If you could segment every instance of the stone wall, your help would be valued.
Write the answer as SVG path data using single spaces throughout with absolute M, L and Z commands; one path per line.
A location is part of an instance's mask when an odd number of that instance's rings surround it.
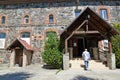
M 31 46 L 33 47 L 34 51 L 33 55 L 34 59 L 33 58 L 33 63 L 40 62 L 41 56 L 41 54 L 40 54 L 44 49 L 45 34 L 45 30 L 49 28 L 53 28 L 57 29 L 60 34 L 63 29 L 64 31 L 64 28 L 71 24 L 72 21 L 76 18 L 74 13 L 75 9 L 82 10 L 83 10 L 87 7 L 89 7 L 95 11 L 96 13 L 100 12 L 98 10 L 98 8 L 103 7 L 107 7 L 108 10 L 109 8 L 110 19 L 108 22 L 112 23 L 116 22 L 120 22 L 120 1 L 92 1 L 80 0 L 80 1 L 76 3 L 77 2 L 73 2 L 49 3 L 39 3 L 21 4 L 1 5 L 0 6 L 0 18 L 3 14 L 4 15 L 7 17 L 6 23 L 5 25 L 1 25 L 0 23 L 0 31 L 7 31 L 8 33 L 6 42 L 6 46 L 5 48 L 10 45 L 10 44 L 15 38 L 19 38 L 21 30 L 22 31 L 29 30 L 31 33 Z M 7 50 L 7 53 L 5 49 L 1 49 L 0 52 L 0 63 L 9 63 L 9 54 Z M 46 22 L 50 14 L 53 14 L 54 18 L 55 16 L 56 24 L 46 24 Z M 30 17 L 30 24 L 23 24 L 23 18 L 25 15 L 29 15 Z

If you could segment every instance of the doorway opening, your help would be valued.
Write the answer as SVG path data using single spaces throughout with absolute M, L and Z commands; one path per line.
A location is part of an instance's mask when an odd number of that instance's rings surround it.
M 85 45 L 84 41 L 85 43 L 84 38 L 78 38 L 78 44 L 77 42 L 78 48 L 78 57 L 82 57 L 82 53 L 84 50 L 84 43 Z
M 17 66 L 22 67 L 23 65 L 23 50 L 21 49 L 16 49 L 15 52 L 15 66 Z

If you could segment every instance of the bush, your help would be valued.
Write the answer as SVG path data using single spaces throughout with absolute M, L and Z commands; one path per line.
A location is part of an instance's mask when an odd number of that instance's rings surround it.
M 48 39 L 46 41 L 45 45 L 45 49 L 43 53 L 42 54 L 43 61 L 48 65 L 50 65 L 54 67 L 55 68 L 61 68 L 62 66 L 62 52 L 60 52 L 58 48 L 59 48 L 60 40 L 59 39 L 55 34 L 51 33 L 50 32 Z
M 117 36 L 112 37 L 112 41 L 113 51 L 115 53 L 116 61 L 116 67 L 119 67 L 120 69 L 120 35 L 115 35 Z M 120 31 L 120 24 L 116 23 L 115 25 L 114 23 L 114 27 L 119 31 Z

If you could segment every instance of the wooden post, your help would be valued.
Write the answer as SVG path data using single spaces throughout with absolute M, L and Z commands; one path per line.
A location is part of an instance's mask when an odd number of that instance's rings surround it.
M 65 53 L 69 52 L 68 51 L 68 47 L 67 38 L 65 41 Z
M 110 32 L 108 30 L 108 41 L 109 53 L 112 54 L 112 47 L 110 35 Z

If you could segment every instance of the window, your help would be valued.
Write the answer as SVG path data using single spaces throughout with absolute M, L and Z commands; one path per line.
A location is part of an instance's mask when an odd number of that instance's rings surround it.
M 4 48 L 5 47 L 5 43 L 6 33 L 0 33 L 0 48 Z
M 75 17 L 78 17 L 81 11 L 82 10 L 75 10 Z
M 24 18 L 24 23 L 27 23 L 25 24 L 29 23 L 29 16 L 27 14 Z
M 4 33 L 0 33 L 0 39 L 3 38 L 7 37 L 6 36 L 6 34 Z
M 49 15 L 49 23 L 54 23 L 54 20 L 53 15 Z
M 4 15 L 1 19 L 1 23 L 4 24 L 5 24 L 6 19 Z
M 30 45 L 30 32 L 22 32 L 21 35 L 21 39 L 24 40 Z
M 56 35 L 57 35 L 56 32 L 52 31 L 50 31 L 46 33 L 46 37 L 50 37 L 48 36 L 52 33 Z
M 30 32 L 24 32 L 22 33 L 21 34 L 21 38 L 30 38 Z
M 50 25 L 55 25 L 57 23 L 56 18 L 53 14 L 50 14 L 46 17 L 45 24 Z
M 100 9 L 100 15 L 103 19 L 108 20 L 107 9 Z
M 46 40 L 48 40 L 48 38 L 52 32 L 56 37 L 57 33 L 53 31 L 48 31 L 50 32 L 46 32 Z

